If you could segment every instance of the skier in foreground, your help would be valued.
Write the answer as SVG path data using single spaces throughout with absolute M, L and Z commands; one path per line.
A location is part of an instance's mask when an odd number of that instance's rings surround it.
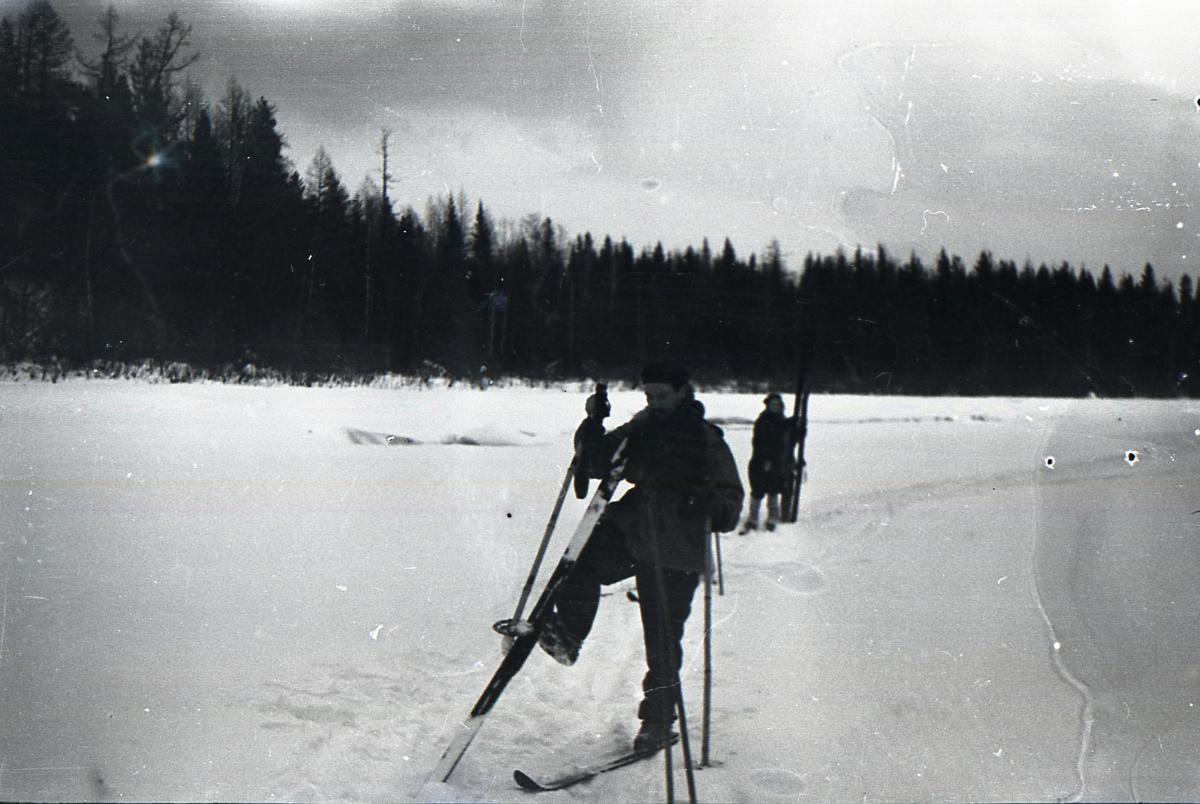
M 555 598 L 555 606 L 538 643 L 561 664 L 573 665 L 591 628 L 599 603 L 601 586 L 636 577 L 647 664 L 638 716 L 643 723 L 634 741 L 635 751 L 654 751 L 673 742 L 678 673 L 681 666 L 682 638 L 694 591 L 705 568 L 706 541 L 711 531 L 728 532 L 737 526 L 744 494 L 735 462 L 720 429 L 704 420 L 701 406 L 692 399 L 688 373 L 681 366 L 655 362 L 645 367 L 641 376 L 648 406 L 625 424 L 606 434 L 602 420 L 608 413 L 594 396 L 587 401 L 588 416 L 575 433 L 581 471 L 594 478 L 606 478 L 615 449 L 627 437 L 625 479 L 635 486 L 620 499 L 609 505 L 566 583 Z M 660 599 L 656 569 L 661 567 L 665 598 Z M 659 626 L 664 613 L 667 633 Z
M 758 528 L 762 501 L 766 497 L 768 514 L 766 525 L 767 531 L 773 531 L 780 518 L 780 495 L 786 490 L 795 470 L 791 454 L 796 421 L 794 417 L 785 417 L 783 400 L 779 393 L 770 393 L 763 401 L 765 409 L 757 418 L 754 425 L 751 457 L 748 468 L 750 487 L 750 506 L 746 521 L 739 533 L 743 535 Z

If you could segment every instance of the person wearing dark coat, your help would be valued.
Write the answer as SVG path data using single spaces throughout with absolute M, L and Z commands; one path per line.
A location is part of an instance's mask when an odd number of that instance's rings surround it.
M 767 500 L 768 516 L 766 528 L 773 531 L 780 516 L 780 495 L 784 493 L 793 476 L 795 470 L 791 453 L 793 442 L 795 419 L 784 415 L 784 405 L 782 397 L 777 393 L 771 393 L 763 401 L 765 409 L 755 421 L 752 442 L 752 454 L 749 465 L 750 495 L 750 507 L 746 521 L 740 533 L 744 534 L 758 528 L 760 512 L 763 499 Z
M 706 544 L 712 531 L 727 532 L 737 527 L 744 495 L 734 458 L 719 428 L 704 419 L 702 406 L 694 399 L 685 369 L 668 363 L 652 363 L 641 373 L 647 406 L 626 423 L 606 433 L 602 422 L 603 406 L 588 401 L 588 417 L 575 434 L 581 467 L 592 478 L 608 478 L 614 459 L 625 459 L 624 479 L 634 487 L 607 507 L 569 578 L 555 598 L 554 609 L 539 644 L 561 664 L 573 664 L 593 625 L 602 587 L 632 577 L 636 579 L 647 667 L 638 715 L 642 723 L 634 744 L 636 750 L 657 750 L 674 740 L 675 705 L 684 629 L 701 573 L 706 571 Z M 624 441 L 622 456 L 614 455 Z

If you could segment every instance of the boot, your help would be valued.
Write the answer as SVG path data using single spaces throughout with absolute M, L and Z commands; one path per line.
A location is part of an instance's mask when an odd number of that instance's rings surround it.
M 780 500 L 779 495 L 774 494 L 769 496 L 767 500 L 768 512 L 766 527 L 767 531 L 774 531 L 777 524 L 780 518 Z
M 755 497 L 751 496 L 750 508 L 745 522 L 742 528 L 739 532 L 739 535 L 744 535 L 753 530 L 757 530 L 759 525 L 759 517 L 762 500 L 761 497 Z
M 571 666 L 577 661 L 581 645 L 579 641 L 563 627 L 556 611 L 549 618 L 544 625 L 539 637 L 539 646 L 556 661 L 565 666 Z
M 679 735 L 673 729 L 673 723 L 669 721 L 651 720 L 643 720 L 640 729 L 633 742 L 634 752 L 651 754 L 677 742 Z

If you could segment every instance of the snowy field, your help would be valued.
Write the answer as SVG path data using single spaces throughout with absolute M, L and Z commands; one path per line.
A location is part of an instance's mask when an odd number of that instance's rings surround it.
M 570 456 L 570 436 L 582 413 L 585 389 L 309 389 L 76 381 L 0 384 L 0 800 L 526 801 L 511 779 L 513 769 L 558 770 L 632 736 L 643 664 L 637 607 L 613 586 L 577 666 L 564 669 L 538 651 L 509 687 L 448 785 L 427 776 L 501 657 L 491 621 L 511 614 Z M 878 398 L 814 396 L 800 521 L 774 532 L 722 538 L 725 594 L 713 600 L 712 766 L 695 774 L 702 801 L 1195 800 L 1200 797 L 1200 583 L 1200 408 L 1187 402 Z M 661 761 L 647 761 L 537 801 L 662 801 L 665 787 Z M 722 423 L 743 473 L 760 396 L 700 392 L 710 417 Z M 703 684 L 703 602 L 698 592 L 686 638 L 684 688 L 697 758 Z M 560 551 L 584 505 L 569 496 L 550 555 Z M 639 393 L 613 393 L 613 426 L 642 407 Z M 677 760 L 676 795 L 687 796 Z

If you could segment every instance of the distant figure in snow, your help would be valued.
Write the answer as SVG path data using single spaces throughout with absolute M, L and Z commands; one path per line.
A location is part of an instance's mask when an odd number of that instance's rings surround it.
M 746 521 L 739 533 L 743 535 L 758 528 L 762 501 L 766 497 L 768 510 L 766 529 L 773 532 L 780 517 L 780 496 L 785 490 L 795 471 L 794 462 L 791 454 L 795 429 L 795 417 L 785 417 L 783 398 L 777 393 L 770 393 L 763 401 L 765 409 L 755 421 L 752 444 L 752 455 L 749 464 L 750 496 L 750 506 Z
M 603 586 L 636 577 L 647 667 L 638 715 L 642 722 L 633 746 L 640 751 L 653 751 L 668 745 L 675 737 L 677 681 L 682 657 L 682 637 L 700 575 L 706 568 L 706 543 L 712 531 L 726 532 L 736 528 L 744 496 L 735 461 L 720 429 L 703 418 L 702 407 L 695 401 L 686 369 L 670 363 L 652 363 L 643 369 L 642 380 L 647 406 L 628 422 L 607 433 L 602 421 L 608 410 L 592 396 L 585 405 L 588 415 L 575 434 L 581 469 L 594 478 L 608 477 L 617 447 L 625 440 L 625 480 L 635 486 L 606 509 L 565 585 L 556 596 L 554 609 L 539 644 L 560 663 L 573 665 L 592 626 Z

